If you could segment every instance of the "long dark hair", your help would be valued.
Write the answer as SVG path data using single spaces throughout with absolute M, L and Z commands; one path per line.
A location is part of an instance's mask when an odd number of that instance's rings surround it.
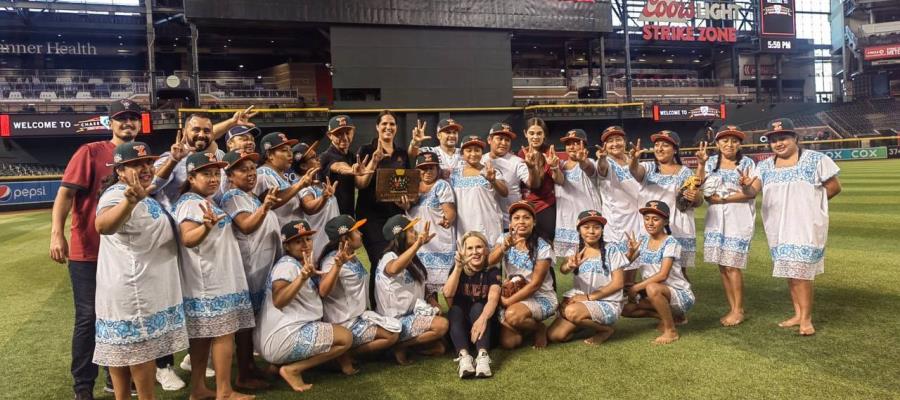
M 716 165 L 712 172 L 717 172 L 719 171 L 722 157 L 721 152 L 718 152 L 717 156 Z M 735 165 L 738 167 L 743 157 L 743 155 L 740 149 L 739 149 L 736 154 Z
M 674 149 L 674 161 L 679 165 L 683 165 L 682 161 L 679 154 L 680 150 L 680 146 L 677 145 L 673 145 Z M 657 159 L 655 155 L 654 154 L 653 161 L 654 163 L 657 171 L 661 171 L 659 162 Z
M 599 244 L 601 257 L 600 262 L 601 262 L 601 266 L 606 272 L 606 267 L 607 251 L 605 242 L 601 233 Z M 579 231 L 579 242 L 577 252 L 581 252 L 586 245 Z M 578 270 L 577 268 L 573 271 L 574 275 L 578 275 Z M 605 225 L 601 225 L 601 229 L 605 229 Z
M 321 271 L 321 266 L 324 260 L 331 252 L 335 252 L 339 247 L 340 242 L 343 237 L 342 235 L 336 239 L 331 240 L 327 243 L 321 252 L 318 259 L 316 261 L 316 269 Z
M 538 260 L 537 259 L 537 255 L 539 240 L 541 240 L 540 236 L 538 233 L 536 215 L 532 213 L 531 214 L 533 221 L 532 231 L 526 239 L 525 244 L 528 251 L 528 257 L 532 262 L 535 267 Z M 555 263 L 551 260 L 548 274 L 552 281 L 554 292 L 556 289 L 556 281 L 553 267 Z M 514 233 L 510 232 L 511 236 Z
M 544 152 L 551 146 L 548 144 L 550 132 L 544 120 L 540 118 L 536 117 L 532 117 L 526 121 L 525 130 L 523 133 L 527 132 L 528 128 L 532 126 L 537 126 L 541 128 L 544 133 L 544 141 L 541 146 L 539 150 Z
M 118 183 L 120 179 L 117 168 L 113 168 L 112 173 L 104 178 L 101 183 L 101 188 L 98 194 L 98 198 L 102 196 L 105 191 L 112 186 Z
M 181 185 L 179 189 L 179 195 L 182 195 L 190 191 L 191 187 L 190 181 L 190 177 L 194 177 L 196 176 L 196 172 L 189 172 L 185 180 Z
M 405 269 L 409 271 L 415 281 L 420 283 L 425 281 L 427 277 L 427 271 L 418 256 L 414 254 L 409 266 Z M 405 232 L 401 232 L 395 236 L 395 238 L 390 241 L 384 252 L 384 253 L 393 252 L 398 256 L 404 252 L 409 248 L 409 243 L 407 241 Z M 370 275 L 370 288 L 374 288 L 370 292 L 370 300 L 373 307 L 376 303 L 375 294 L 374 292 L 375 282 L 377 272 L 373 268 L 373 272 Z

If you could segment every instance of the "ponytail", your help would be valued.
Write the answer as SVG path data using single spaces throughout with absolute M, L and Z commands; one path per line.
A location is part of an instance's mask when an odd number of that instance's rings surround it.
M 120 179 L 119 175 L 116 168 L 114 168 L 112 173 L 104 178 L 101 183 L 101 189 L 98 193 L 98 198 L 110 187 L 118 183 Z

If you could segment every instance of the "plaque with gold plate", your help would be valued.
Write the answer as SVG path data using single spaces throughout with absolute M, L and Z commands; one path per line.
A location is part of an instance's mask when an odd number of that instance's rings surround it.
M 401 201 L 402 196 L 406 195 L 409 201 L 413 202 L 417 200 L 419 196 L 420 170 L 416 169 L 393 169 L 386 168 L 382 169 L 377 169 L 375 186 L 376 200 L 380 202 L 388 202 Z

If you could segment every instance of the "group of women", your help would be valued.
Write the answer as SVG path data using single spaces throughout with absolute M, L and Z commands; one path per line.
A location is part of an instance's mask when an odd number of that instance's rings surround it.
M 587 133 L 577 128 L 562 135 L 563 155 L 546 142 L 549 131 L 541 119 L 528 119 L 525 134 L 527 143 L 516 156 L 509 150 L 516 135 L 505 122 L 493 125 L 486 140 L 474 135 L 459 138 L 463 127 L 452 120 L 441 121 L 437 131 L 440 147 L 424 148 L 425 124 L 416 124 L 408 150 L 394 145 L 396 117 L 385 111 L 376 120 L 377 137 L 352 158 L 347 148 L 356 129 L 345 115 L 331 118 L 328 135 L 334 157 L 325 157 L 279 132 L 261 138 L 259 155 L 242 146 L 220 158 L 213 152 L 196 152 L 186 157 L 187 179 L 172 210 L 165 210 L 151 196 L 155 157 L 145 143 L 131 142 L 116 147 L 114 172 L 99 202 L 96 226 L 102 237 L 98 270 L 96 363 L 110 366 L 117 387 L 133 380 L 141 398 L 153 398 L 153 359 L 189 348 L 191 359 L 191 398 L 251 398 L 232 389 L 230 367 L 235 352 L 244 383 L 267 375 L 253 363 L 254 349 L 297 392 L 311 388 L 300 374 L 331 359 L 344 374 L 355 375 L 360 357 L 390 351 L 399 364 L 409 364 L 411 352 L 425 356 L 445 353 L 445 335 L 454 349 L 460 377 L 491 377 L 489 350 L 496 345 L 513 349 L 531 337 L 536 348 L 582 336 L 589 345 L 607 341 L 619 316 L 658 318 L 658 344 L 673 343 L 695 300 L 689 277 L 697 250 L 694 211 L 704 200 L 709 203 L 704 234 L 704 261 L 718 265 L 730 309 L 720 320 L 727 327 L 744 320 L 742 271 L 747 265 L 754 223 L 756 194 L 762 193 L 763 221 L 775 267 L 773 276 L 788 278 L 795 314 L 779 325 L 798 328 L 801 335 L 812 335 L 812 281 L 823 270 L 829 199 L 840 191 L 837 166 L 820 152 L 801 150 L 790 120 L 775 120 L 766 133 L 774 154 L 757 165 L 740 151 L 745 134 L 733 126 L 725 126 L 715 136 L 716 155 L 708 156 L 705 142 L 696 154 L 700 162 L 696 173 L 681 163 L 679 134 L 666 130 L 651 135 L 652 151 L 628 142 L 626 131 L 614 125 L 601 133 L 594 160 L 589 157 Z M 377 203 L 372 174 L 379 168 L 419 168 L 419 196 L 392 203 Z M 555 265 L 562 274 L 574 273 L 574 287 L 558 297 Z M 354 216 L 345 208 L 347 191 L 337 185 L 352 184 L 359 192 Z M 205 387 L 204 374 L 209 353 L 216 373 L 216 390 Z M 357 256 L 364 247 L 372 269 L 367 270 Z M 231 189 L 216 195 L 225 183 Z

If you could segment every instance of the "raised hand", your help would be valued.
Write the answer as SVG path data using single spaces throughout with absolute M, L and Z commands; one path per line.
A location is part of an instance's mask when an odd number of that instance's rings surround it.
M 191 149 L 184 143 L 182 129 L 177 130 L 175 141 L 170 148 L 170 157 L 177 162 L 183 159 L 190 153 Z
M 342 240 L 339 244 L 337 251 L 334 258 L 335 266 L 341 266 L 353 258 L 354 255 L 353 251 L 347 243 L 346 240 Z
M 320 169 L 318 166 L 307 171 L 304 175 L 298 182 L 301 187 L 306 187 L 319 182 L 315 179 L 316 175 Z
M 419 233 L 416 240 L 419 246 L 429 243 L 436 235 L 436 233 L 430 233 L 430 221 L 425 223 L 424 229 Z
M 367 154 L 361 161 L 359 154 L 356 157 L 356 163 L 352 167 L 353 175 L 358 176 L 368 175 L 374 173 L 374 171 L 368 168 L 368 160 L 369 158 Z
M 124 191 L 124 195 L 127 201 L 132 204 L 135 204 L 147 197 L 148 193 L 146 189 L 141 184 L 137 172 L 131 170 L 131 174 L 126 174 L 122 177 L 126 184 L 126 190 Z
M 382 148 L 382 143 L 379 139 L 377 142 L 377 146 L 375 150 L 372 154 L 372 158 L 371 163 L 373 169 L 377 167 L 377 166 L 383 159 L 387 155 L 383 147 Z
M 649 150 L 641 148 L 641 141 L 639 137 L 634 143 L 630 143 L 631 147 L 628 153 L 632 163 L 635 163 L 639 161 L 641 155 L 645 153 L 649 152 Z
M 708 151 L 708 142 L 702 140 L 699 145 L 699 149 L 695 153 L 696 158 L 697 156 L 698 161 L 702 163 L 706 163 L 709 158 Z
M 528 147 L 522 146 L 521 150 L 524 156 L 524 161 L 527 166 L 532 169 L 537 167 L 539 160 L 539 155 L 537 151 Z
M 279 204 L 280 200 L 278 196 L 280 190 L 276 187 L 270 190 L 269 190 L 264 199 L 264 200 L 261 206 L 267 210 L 271 210 L 271 209 Z
M 630 233 L 626 233 L 627 243 L 628 253 L 637 253 L 640 247 L 640 243 L 637 239 L 636 233 L 632 232 Z
M 545 155 L 546 161 L 551 168 L 558 168 L 559 164 L 559 159 L 555 149 L 555 146 L 551 146 Z
M 515 235 L 513 230 L 510 230 L 510 232 L 504 240 L 503 245 L 504 243 L 504 250 L 508 250 L 508 249 L 523 243 L 525 242 L 525 238 L 519 237 Z
M 573 158 L 572 156 L 572 161 L 579 162 L 579 163 L 587 159 L 588 157 L 588 151 L 586 147 L 582 146 L 580 149 L 575 152 L 575 156 Z
M 598 160 L 602 159 L 606 157 L 608 153 L 605 147 L 606 146 L 599 145 L 595 145 L 596 150 L 595 154 Z
M 336 189 L 340 181 L 335 181 L 332 183 L 329 176 L 326 176 L 326 180 L 325 184 L 323 188 L 323 192 L 322 196 L 327 199 L 332 196 L 336 193 Z
M 402 195 L 400 201 L 396 201 L 394 202 L 397 206 L 405 211 L 408 211 L 411 206 L 411 202 L 406 194 Z
M 494 182 L 496 178 L 496 171 L 492 164 L 492 162 L 489 158 L 485 163 L 485 167 L 484 174 L 486 180 L 491 183 L 495 183 Z
M 739 184 L 744 188 L 749 189 L 753 184 L 757 177 L 750 175 L 750 167 L 743 170 L 738 170 L 739 176 Z
M 245 109 L 235 112 L 231 119 L 231 122 L 236 125 L 239 125 L 255 127 L 254 123 L 250 122 L 250 118 L 252 118 L 258 114 L 258 111 L 254 111 L 254 104 Z
M 413 144 L 417 147 L 426 139 L 431 139 L 431 136 L 426 136 L 426 131 L 427 121 L 417 120 L 416 127 L 412 131 L 412 140 Z
M 202 225 L 211 230 L 219 221 L 223 219 L 225 215 L 217 215 L 212 204 L 207 201 L 207 204 L 202 203 L 198 205 L 203 213 L 203 220 Z
M 565 266 L 565 272 L 575 271 L 574 270 L 580 267 L 584 260 L 585 254 L 587 247 L 586 247 L 579 252 L 567 258 L 567 262 Z

